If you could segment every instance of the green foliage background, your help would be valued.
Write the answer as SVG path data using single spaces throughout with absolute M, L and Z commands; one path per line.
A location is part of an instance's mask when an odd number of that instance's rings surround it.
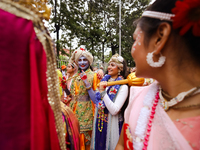
M 108 62 L 111 56 L 119 52 L 119 34 L 119 1 L 103 0 L 59 0 L 61 1 L 53 0 L 49 0 L 54 9 L 52 9 L 53 18 L 50 22 L 52 26 L 57 25 L 63 32 L 62 36 L 56 44 L 60 44 L 60 50 L 64 47 L 69 47 L 72 52 L 71 46 L 72 48 L 71 42 L 78 39 L 78 47 L 81 45 L 86 45 L 87 50 L 91 52 L 95 56 L 103 62 Z M 144 10 L 149 4 L 150 0 L 121 0 L 121 25 L 122 23 L 121 32 L 121 52 L 122 56 L 127 60 L 128 66 L 134 66 L 134 61 L 131 56 L 131 48 L 134 41 L 133 40 L 132 35 L 135 29 L 133 25 L 133 21 L 139 18 Z M 108 56 L 104 56 L 104 51 L 109 48 L 111 51 Z M 54 15 L 56 11 L 56 16 Z

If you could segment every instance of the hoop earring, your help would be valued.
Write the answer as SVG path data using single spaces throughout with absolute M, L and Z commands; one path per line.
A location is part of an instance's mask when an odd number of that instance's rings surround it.
M 146 57 L 147 63 L 152 67 L 161 67 L 165 62 L 166 58 L 167 57 L 163 56 L 162 55 L 160 52 L 160 57 L 158 61 L 159 62 L 154 62 L 153 59 L 153 53 L 155 52 L 150 52 L 152 53 L 148 53 Z

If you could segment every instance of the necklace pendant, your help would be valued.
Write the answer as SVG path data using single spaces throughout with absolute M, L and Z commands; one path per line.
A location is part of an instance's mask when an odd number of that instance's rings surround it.
M 161 105 L 164 109 L 166 112 L 169 108 L 168 103 L 166 100 L 161 100 L 160 103 L 161 101 Z

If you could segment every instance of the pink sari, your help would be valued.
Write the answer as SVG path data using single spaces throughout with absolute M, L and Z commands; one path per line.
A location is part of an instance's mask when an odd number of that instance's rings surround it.
M 61 101 L 61 106 L 63 117 L 64 125 L 66 136 L 66 140 L 67 148 L 69 147 L 70 150 L 79 150 L 79 133 L 80 131 L 79 124 L 78 120 L 75 115 L 68 106 L 67 106 L 62 102 Z
M 164 110 L 160 104 L 158 104 L 156 110 L 152 124 L 147 150 L 167 150 L 171 149 L 178 150 L 191 150 L 192 148 L 186 139 L 189 137 L 184 137 L 182 133 L 182 130 L 179 130 L 172 120 L 169 117 Z M 148 92 L 150 92 L 151 88 L 157 88 L 156 82 L 151 85 L 146 87 L 131 87 L 130 92 L 130 97 L 129 104 L 125 112 L 125 122 L 129 125 L 131 137 L 136 137 L 134 132 L 136 127 L 141 108 L 143 107 L 143 101 Z M 188 135 L 186 136 L 192 136 L 196 134 L 196 132 L 200 133 L 200 129 L 198 128 L 192 132 Z M 199 143 L 200 139 L 199 136 L 200 134 L 198 134 L 195 143 Z M 130 144 L 131 143 L 126 140 L 124 144 L 128 144 L 127 146 L 128 148 Z M 127 126 L 125 132 L 126 135 L 127 128 Z

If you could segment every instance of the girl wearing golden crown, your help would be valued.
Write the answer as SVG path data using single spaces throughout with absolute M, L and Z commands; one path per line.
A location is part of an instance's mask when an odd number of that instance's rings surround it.
M 132 47 L 131 53 L 136 63 L 136 76 L 141 77 L 153 78 L 157 81 L 150 85 L 145 87 L 131 87 L 131 90 L 129 104 L 125 112 L 125 121 L 116 150 L 126 149 L 143 150 L 161 150 L 165 149 L 188 150 L 194 149 L 199 150 L 200 148 L 200 84 L 200 28 L 200 0 L 156 0 L 142 15 L 142 16 L 137 22 L 137 27 L 133 35 L 135 41 Z
M 124 107 L 127 106 L 128 100 L 127 102 L 128 92 L 128 85 L 125 84 L 121 85 L 117 84 L 112 86 L 107 86 L 107 82 L 118 81 L 122 80 L 127 77 L 127 66 L 125 61 L 123 57 L 118 55 L 119 54 L 114 54 L 111 58 L 108 65 L 108 74 L 106 74 L 103 78 L 100 83 L 99 90 L 99 92 L 96 92 L 96 104 L 96 108 L 94 122 L 92 140 L 91 146 L 91 150 L 108 150 L 106 149 L 114 150 L 115 147 L 119 138 L 124 119 L 123 118 Z

